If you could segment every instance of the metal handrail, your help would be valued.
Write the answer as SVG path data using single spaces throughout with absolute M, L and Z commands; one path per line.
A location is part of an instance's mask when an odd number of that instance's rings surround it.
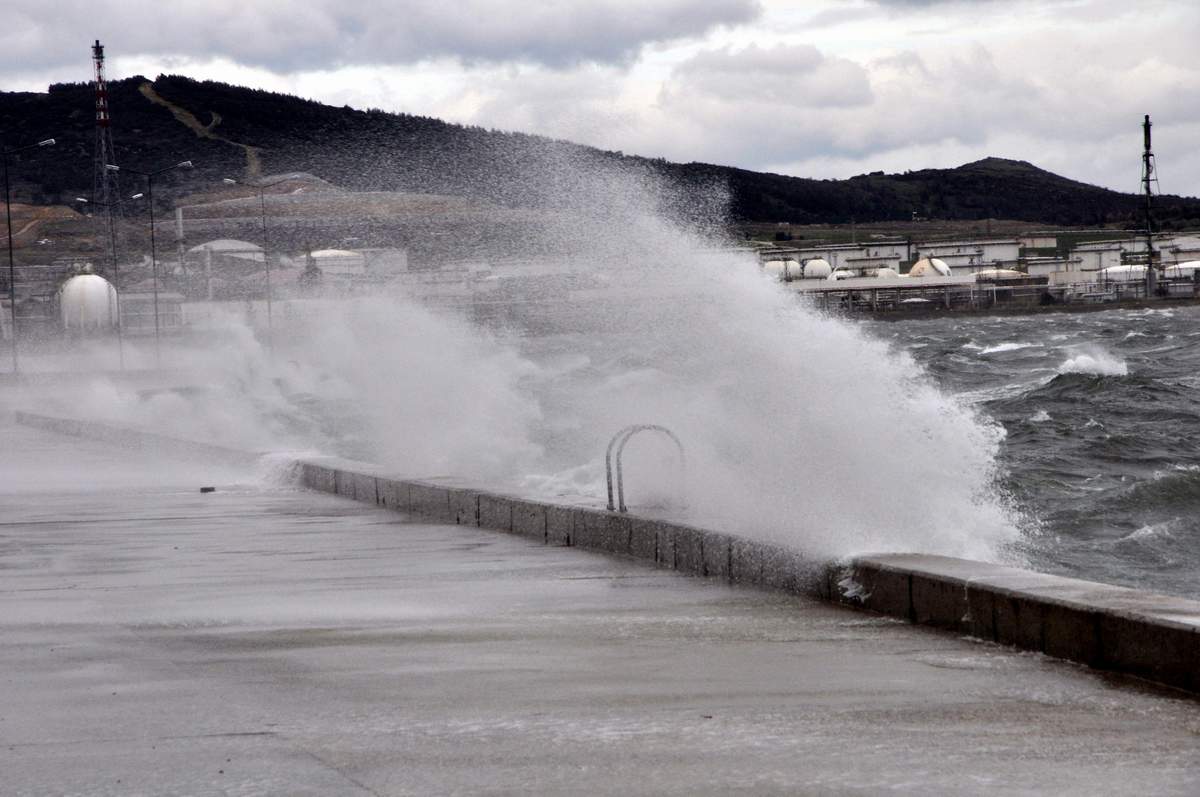
M 611 511 L 618 509 L 622 512 L 627 512 L 624 496 L 622 458 L 623 451 L 630 438 L 641 431 L 655 431 L 665 434 L 675 443 L 679 454 L 681 472 L 686 470 L 686 459 L 684 449 L 678 437 L 666 427 L 655 424 L 635 424 L 622 429 L 611 439 L 606 451 L 606 471 L 608 503 L 607 508 Z M 613 459 L 614 447 L 616 451 L 617 503 L 614 507 L 613 474 Z

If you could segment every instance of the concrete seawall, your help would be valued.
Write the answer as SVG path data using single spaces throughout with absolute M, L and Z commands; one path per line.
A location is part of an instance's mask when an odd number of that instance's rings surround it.
M 690 575 L 720 578 L 731 583 L 807 595 L 1124 674 L 1200 693 L 1200 602 L 961 559 L 913 554 L 864 555 L 838 564 L 815 560 L 796 550 L 721 532 L 593 508 L 549 504 L 438 481 L 404 479 L 370 464 L 323 456 L 297 462 L 301 484 L 309 488 L 446 522 L 517 534 L 550 545 L 567 545 L 633 558 Z M 18 422 L 49 430 L 182 454 L 253 458 L 254 454 L 90 422 L 19 413 Z

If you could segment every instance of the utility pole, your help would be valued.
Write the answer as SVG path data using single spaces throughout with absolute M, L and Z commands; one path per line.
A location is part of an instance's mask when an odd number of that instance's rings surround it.
M 1153 189 L 1157 184 L 1157 180 L 1154 157 L 1151 145 L 1151 124 L 1150 117 L 1147 113 L 1144 117 L 1144 145 L 1142 179 L 1145 198 L 1146 249 L 1147 257 L 1146 290 L 1147 299 L 1155 294 L 1157 287 L 1157 277 L 1154 260 L 1152 202 Z

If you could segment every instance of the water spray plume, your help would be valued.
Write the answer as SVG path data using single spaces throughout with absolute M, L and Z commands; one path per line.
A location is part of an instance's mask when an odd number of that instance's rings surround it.
M 547 499 L 605 503 L 604 449 L 615 432 L 632 424 L 658 423 L 673 430 L 687 447 L 686 507 L 674 500 L 680 488 L 676 454 L 670 442 L 638 437 L 626 450 L 626 491 L 632 512 L 652 506 L 693 523 L 786 543 L 819 557 L 889 549 L 996 559 L 1017 536 L 1016 524 L 995 486 L 1000 428 L 939 390 L 910 356 L 849 323 L 804 308 L 724 238 L 727 195 L 721 184 L 674 186 L 652 172 L 549 146 L 540 164 L 523 163 L 525 194 L 510 198 L 533 219 L 517 242 L 500 234 L 469 251 L 471 260 L 492 264 L 488 286 L 503 289 L 471 304 L 473 316 L 423 306 L 402 290 L 357 299 L 319 298 L 292 302 L 273 359 L 249 328 L 230 318 L 203 348 L 173 354 L 199 390 L 138 397 L 111 385 L 97 384 L 88 402 L 111 416 L 245 447 L 317 451 L 371 460 L 411 477 L 451 476 Z

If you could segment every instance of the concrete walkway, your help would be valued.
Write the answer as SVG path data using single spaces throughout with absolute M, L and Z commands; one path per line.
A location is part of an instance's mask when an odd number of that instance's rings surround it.
M 260 476 L 193 462 L 132 462 L 100 445 L 12 426 L 0 426 L 0 790 L 5 794 L 329 794 L 544 793 L 607 794 L 785 793 L 856 794 L 895 793 L 1200 794 L 1200 702 L 1041 657 L 981 644 L 806 600 L 734 588 L 573 549 L 544 547 L 509 535 L 418 522 L 350 501 L 281 487 Z

